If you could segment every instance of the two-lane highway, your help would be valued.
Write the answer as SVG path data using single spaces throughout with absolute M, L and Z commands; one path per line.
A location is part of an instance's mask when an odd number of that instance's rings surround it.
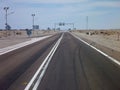
M 53 57 L 53 58 L 43 79 L 39 86 L 38 90 L 120 90 L 120 66 L 118 65 L 117 65 L 106 57 L 101 54 L 95 50 L 88 46 L 82 42 L 78 40 L 68 33 L 65 33 L 60 45 Z
M 36 43 L 25 47 L 6 54 L 1 56 L 0 57 L 0 90 L 52 90 L 120 90 L 120 66 L 111 60 L 107 57 L 103 55 L 99 52 L 77 39 L 69 33 L 65 32 L 64 34 L 58 34 L 49 38 Z M 31 82 L 36 75 L 39 77 L 34 79 L 36 80 L 32 83 Z M 41 68 L 39 74 L 35 74 L 39 71 L 39 66 Z M 34 87 L 37 85 L 34 82 L 39 82 L 37 87 Z M 51 58 L 47 60 L 46 58 Z M 40 82 L 39 80 L 40 77 Z

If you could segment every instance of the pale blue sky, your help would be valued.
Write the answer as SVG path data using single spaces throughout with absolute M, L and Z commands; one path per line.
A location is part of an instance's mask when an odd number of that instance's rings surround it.
M 0 0 L 0 28 L 4 28 L 5 26 L 5 12 L 3 9 L 4 6 L 9 6 L 10 8 L 8 12 L 14 12 L 14 14 L 9 15 L 8 18 L 8 24 L 10 24 L 12 28 L 18 28 L 16 29 L 25 28 L 32 28 L 32 18 L 31 14 L 34 13 L 36 14 L 35 19 L 35 24 L 38 24 L 40 27 L 40 29 L 48 28 L 46 27 L 54 28 L 54 23 L 63 22 L 70 23 L 74 23 L 76 28 L 81 29 L 86 29 L 86 16 L 88 16 L 89 26 L 90 29 L 120 29 L 120 0 Z M 71 26 L 67 26 L 65 27 L 61 27 L 64 28 L 68 28 Z

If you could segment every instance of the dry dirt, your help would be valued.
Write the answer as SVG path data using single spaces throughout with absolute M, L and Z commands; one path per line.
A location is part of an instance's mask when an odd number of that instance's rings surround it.
M 0 48 L 5 48 L 5 47 L 17 44 L 23 42 L 30 40 L 32 38 L 40 37 L 43 36 L 48 35 L 52 35 L 56 33 L 58 32 L 56 31 L 52 31 L 54 30 L 49 31 L 45 30 L 47 31 L 43 30 L 45 31 L 41 30 L 39 30 L 32 32 L 32 35 L 30 37 L 27 35 L 25 30 L 14 30 L 8 31 L 2 30 L 4 31 L 0 31 Z
M 72 33 L 73 33 L 89 43 L 102 51 L 106 53 L 114 58 L 118 60 L 120 60 L 120 30 L 75 30 L 77 31 L 72 31 Z

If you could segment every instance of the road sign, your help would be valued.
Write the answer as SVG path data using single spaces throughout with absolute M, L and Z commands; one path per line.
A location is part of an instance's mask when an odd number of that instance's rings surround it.
M 33 29 L 39 29 L 39 25 L 33 25 Z

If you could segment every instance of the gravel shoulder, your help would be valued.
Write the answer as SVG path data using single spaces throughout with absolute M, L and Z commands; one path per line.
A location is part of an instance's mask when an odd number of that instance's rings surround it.
M 83 33 L 77 32 L 71 32 L 76 35 L 90 44 L 94 46 L 107 54 L 116 59 L 120 61 L 120 40 L 118 40 L 118 35 L 117 34 L 105 35 L 101 34 L 89 35 L 84 32 L 85 33 L 81 32 Z

